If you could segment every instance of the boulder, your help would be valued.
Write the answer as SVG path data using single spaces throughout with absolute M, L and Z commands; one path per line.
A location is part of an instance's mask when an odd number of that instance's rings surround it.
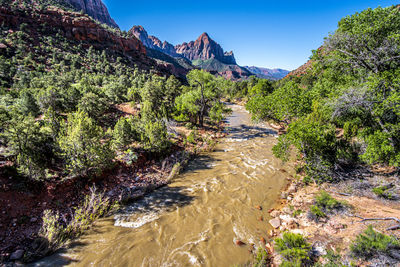
M 269 220 L 269 222 L 273 228 L 278 229 L 281 224 L 281 222 L 279 218 L 276 218 Z
M 24 255 L 24 253 L 25 251 L 21 249 L 17 250 L 11 254 L 10 259 L 11 260 L 20 260 Z

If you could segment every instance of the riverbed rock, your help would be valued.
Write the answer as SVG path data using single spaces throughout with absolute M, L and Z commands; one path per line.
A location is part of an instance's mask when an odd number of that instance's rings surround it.
M 235 243 L 237 246 L 243 246 L 246 244 L 240 240 L 236 240 Z
M 18 250 L 17 250 L 11 254 L 10 259 L 11 260 L 20 260 L 23 256 L 25 251 L 21 249 L 20 249 Z
M 275 217 L 274 218 L 279 216 L 281 213 L 281 212 L 277 210 L 274 210 L 270 213 L 271 217 Z
M 278 229 L 281 224 L 281 222 L 279 218 L 276 218 L 269 220 L 269 222 L 273 228 Z
M 295 193 L 297 190 L 297 185 L 293 183 L 289 186 L 289 187 L 287 191 L 289 194 Z

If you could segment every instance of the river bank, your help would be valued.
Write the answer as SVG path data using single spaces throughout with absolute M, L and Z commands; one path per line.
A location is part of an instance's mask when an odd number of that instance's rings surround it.
M 400 205 L 398 201 L 398 194 L 400 186 L 396 170 L 389 168 L 376 168 L 370 169 L 359 169 L 350 174 L 350 179 L 335 183 L 331 183 L 306 185 L 301 181 L 300 176 L 292 178 L 288 187 L 281 195 L 281 204 L 273 210 L 269 211 L 272 218 L 269 222 L 275 228 L 269 232 L 271 240 L 282 236 L 284 232 L 289 232 L 303 235 L 312 246 L 314 256 L 322 263 L 327 263 L 325 256 L 329 250 L 334 251 L 340 255 L 340 262 L 346 266 L 399 266 L 400 259 L 396 253 L 390 255 L 378 254 L 369 259 L 360 259 L 351 254 L 350 248 L 357 236 L 364 232 L 370 224 L 377 231 L 386 235 L 400 237 L 400 233 L 396 227 L 399 223 L 395 220 L 386 218 L 400 218 Z M 316 221 L 311 214 L 310 209 L 316 202 L 316 196 L 322 191 L 327 192 L 335 199 L 347 205 L 345 209 L 331 214 Z M 372 189 L 384 185 L 390 185 L 394 193 L 389 200 L 374 193 Z M 278 267 L 283 258 L 274 249 L 274 243 L 270 242 L 265 246 L 271 255 L 273 264 Z
M 222 132 L 225 123 L 221 122 L 217 127 L 206 126 L 202 129 L 196 130 L 196 135 L 191 142 L 187 142 L 187 136 L 195 130 L 186 128 L 182 125 L 174 125 L 172 130 L 175 134 L 174 144 L 169 155 L 160 159 L 145 152 L 139 153 L 136 161 L 131 165 L 116 163 L 115 167 L 99 176 L 88 179 L 75 178 L 61 181 L 51 180 L 39 183 L 14 180 L 6 168 L 2 168 L 0 178 L 2 186 L 0 190 L 0 203 L 2 207 L 0 218 L 0 263 L 3 262 L 6 266 L 13 265 L 13 262 L 30 261 L 46 255 L 42 246 L 38 252 L 37 242 L 39 238 L 38 233 L 42 224 L 42 215 L 45 210 L 54 210 L 63 216 L 65 221 L 70 220 L 74 209 L 79 208 L 85 197 L 89 195 L 92 188 L 96 188 L 97 192 L 103 192 L 104 196 L 108 198 L 110 203 L 125 203 L 142 197 L 155 189 L 165 186 L 181 169 L 188 161 L 199 153 L 213 149 L 218 139 L 226 135 Z
M 273 157 L 271 149 L 276 142 L 277 132 L 266 125 L 251 122 L 250 115 L 242 106 L 229 104 L 233 111 L 227 118 L 226 137 L 220 140 L 214 151 L 209 153 L 202 153 L 189 162 L 183 173 L 177 176 L 166 186 L 152 192 L 140 199 L 127 205 L 113 216 L 99 220 L 92 229 L 79 238 L 69 248 L 36 263 L 32 266 L 50 265 L 55 266 L 67 265 L 76 266 L 101 265 L 124 266 L 231 266 L 237 264 L 245 264 L 251 261 L 253 253 L 260 247 L 264 245 L 270 231 L 268 210 L 274 207 L 282 189 L 286 186 L 292 168 L 290 165 L 283 168 L 279 160 Z

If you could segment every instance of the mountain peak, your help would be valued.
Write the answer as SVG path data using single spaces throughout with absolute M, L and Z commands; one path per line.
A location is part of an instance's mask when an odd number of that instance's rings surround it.
M 211 39 L 209 35 L 207 35 L 209 34 L 205 32 L 201 34 L 198 39 Z

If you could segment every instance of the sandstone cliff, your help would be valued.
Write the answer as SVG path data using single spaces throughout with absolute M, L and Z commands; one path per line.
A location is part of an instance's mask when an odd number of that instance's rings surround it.
M 93 18 L 112 27 L 117 28 L 118 28 L 118 26 L 114 20 L 111 17 L 108 11 L 108 10 L 102 1 L 103 0 L 63 0 L 66 2 L 70 4 L 76 8 L 76 9 L 81 10 Z

